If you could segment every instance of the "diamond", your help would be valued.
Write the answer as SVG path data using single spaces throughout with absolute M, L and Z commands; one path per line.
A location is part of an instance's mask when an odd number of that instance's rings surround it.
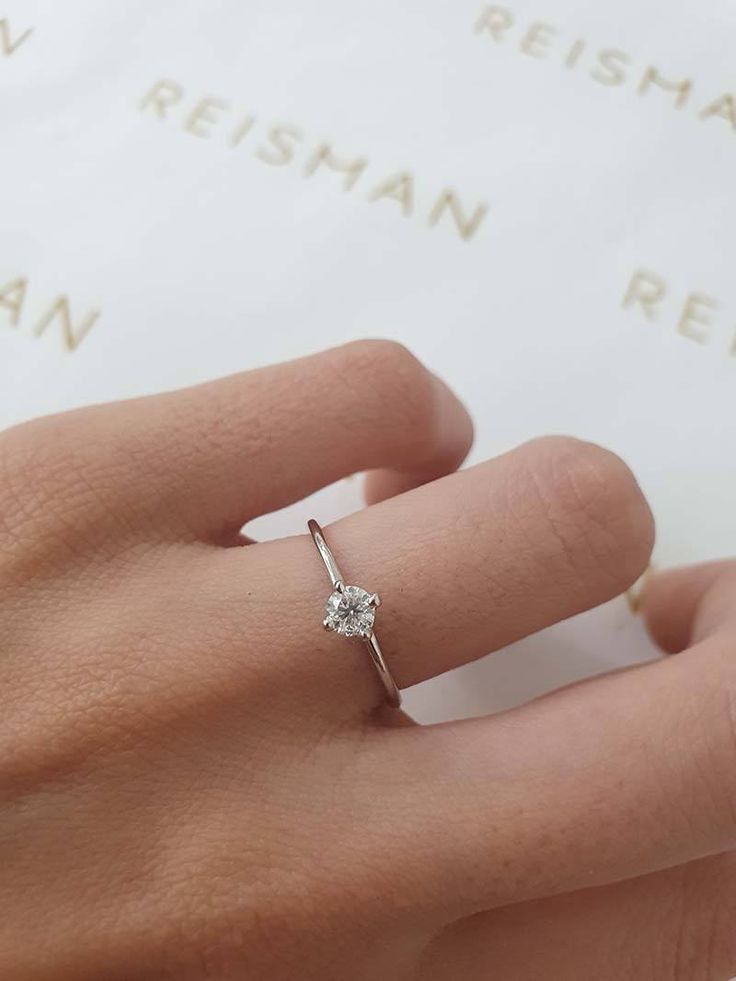
M 326 603 L 324 623 L 325 627 L 347 637 L 359 636 L 368 638 L 372 633 L 375 616 L 376 597 L 358 586 L 348 585 L 343 587 L 342 591 L 336 590 L 332 593 Z

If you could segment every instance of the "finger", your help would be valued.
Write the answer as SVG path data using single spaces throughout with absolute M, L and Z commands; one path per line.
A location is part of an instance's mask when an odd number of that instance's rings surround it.
M 736 563 L 727 560 L 680 568 L 658 573 L 647 580 L 641 598 L 641 610 L 653 639 L 666 653 L 677 653 L 683 650 L 692 642 L 701 638 L 703 629 L 707 629 L 705 622 L 699 620 L 704 598 L 710 593 L 717 580 L 736 575 Z
M 674 978 L 726 980 L 736 972 L 736 852 L 622 883 L 526 904 L 520 904 L 461 920 L 443 932 L 427 949 L 417 976 L 426 981 L 449 981 L 456 978 L 472 981 L 494 977 L 515 981 L 544 978 L 554 981 L 670 981 Z
M 43 448 L 57 498 L 69 481 L 77 501 L 79 484 L 93 485 L 107 513 L 145 514 L 147 529 L 159 527 L 163 535 L 181 536 L 182 529 L 220 544 L 253 517 L 282 507 L 354 472 L 386 468 L 402 470 L 398 485 L 431 479 L 457 468 L 472 442 L 472 427 L 467 413 L 452 393 L 402 346 L 390 341 L 362 341 L 299 360 L 238 375 L 185 390 L 52 417 L 32 424 Z M 379 476 L 372 481 L 373 494 L 391 493 L 391 479 Z M 33 485 L 43 478 L 37 454 L 33 455 Z M 28 436 L 18 428 L 14 440 L 22 442 Z
M 434 376 L 433 383 L 437 391 L 437 401 L 444 409 L 437 413 L 437 431 L 435 435 L 435 453 L 433 457 L 416 461 L 410 455 L 403 466 L 373 471 L 367 475 L 364 490 L 366 503 L 373 504 L 406 491 L 452 472 L 460 465 L 467 454 L 472 440 L 472 424 L 464 407 L 440 379 Z
M 349 581 L 381 595 L 382 604 L 376 616 L 376 628 L 385 656 L 402 688 L 489 652 L 622 592 L 640 573 L 647 562 L 652 540 L 651 514 L 628 468 L 616 457 L 597 447 L 561 437 L 536 441 L 495 460 L 445 478 L 348 517 L 325 531 L 326 538 Z M 344 684 L 341 694 L 348 711 L 376 703 L 376 682 L 362 656 L 342 657 L 347 640 L 322 631 L 324 604 L 332 589 L 310 539 L 301 537 L 253 546 L 247 572 L 237 557 L 224 552 L 214 557 L 222 583 L 223 605 L 238 610 L 244 581 L 248 580 L 251 608 L 271 610 L 276 596 L 282 615 L 265 623 L 263 642 L 277 643 L 284 659 L 328 676 L 332 693 Z
M 723 620 L 711 614 L 711 633 L 700 644 L 679 655 L 569 688 L 495 718 L 395 733 L 385 753 L 392 758 L 391 786 L 383 792 L 396 797 L 395 808 L 409 807 L 408 794 L 415 795 L 411 807 L 437 815 L 430 836 L 444 876 L 456 883 L 464 898 L 495 906 L 638 876 L 733 849 L 736 845 L 736 637 L 732 619 L 736 596 L 732 579 L 714 585 Z M 438 801 L 453 801 L 450 810 Z

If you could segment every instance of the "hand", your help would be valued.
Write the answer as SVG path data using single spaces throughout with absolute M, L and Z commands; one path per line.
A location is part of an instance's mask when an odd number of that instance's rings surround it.
M 366 655 L 320 626 L 329 582 L 308 536 L 242 546 L 240 526 L 347 474 L 367 470 L 370 507 L 326 529 L 333 550 L 351 575 L 381 592 L 380 634 L 384 652 L 402 688 L 461 664 L 621 593 L 646 567 L 652 540 L 651 515 L 629 471 L 615 456 L 593 446 L 562 438 L 538 440 L 495 460 L 450 476 L 469 448 L 469 418 L 450 392 L 401 347 L 387 342 L 361 342 L 325 354 L 168 395 L 78 411 L 20 426 L 0 436 L 0 636 L 0 977 L 9 979 L 329 981 L 579 979 L 726 978 L 736 965 L 734 848 L 736 835 L 735 699 L 736 569 L 729 565 L 654 580 L 646 600 L 654 631 L 682 655 L 578 685 L 497 717 L 423 728 L 373 711 L 381 691 Z

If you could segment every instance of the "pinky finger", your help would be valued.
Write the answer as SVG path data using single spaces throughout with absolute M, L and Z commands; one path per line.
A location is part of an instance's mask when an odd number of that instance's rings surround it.
M 724 981 L 736 972 L 736 854 L 731 853 L 610 886 L 513 906 L 461 920 L 441 934 L 426 951 L 420 976 L 425 981 L 446 981 L 459 977 L 471 981 L 495 977 L 510 981 L 545 978 L 551 981 L 661 981 L 704 979 Z
M 720 623 L 732 616 L 719 604 L 718 596 L 733 606 L 733 584 L 736 579 L 736 560 L 723 560 L 659 572 L 647 579 L 641 599 L 641 610 L 652 638 L 668 654 L 678 653 L 702 639 L 711 631 L 714 613 Z M 736 619 L 736 609 L 732 615 Z M 728 588 L 720 589 L 721 584 Z

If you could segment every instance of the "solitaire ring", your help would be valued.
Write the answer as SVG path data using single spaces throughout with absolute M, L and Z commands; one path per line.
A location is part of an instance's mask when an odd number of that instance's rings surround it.
M 356 585 L 347 585 L 331 551 L 326 543 L 322 529 L 315 520 L 308 520 L 308 529 L 329 575 L 333 589 L 326 603 L 323 624 L 324 628 L 348 638 L 358 638 L 364 642 L 384 688 L 387 701 L 393 708 L 400 708 L 401 694 L 385 661 L 373 629 L 376 611 L 381 602 L 378 594 L 369 592 Z

